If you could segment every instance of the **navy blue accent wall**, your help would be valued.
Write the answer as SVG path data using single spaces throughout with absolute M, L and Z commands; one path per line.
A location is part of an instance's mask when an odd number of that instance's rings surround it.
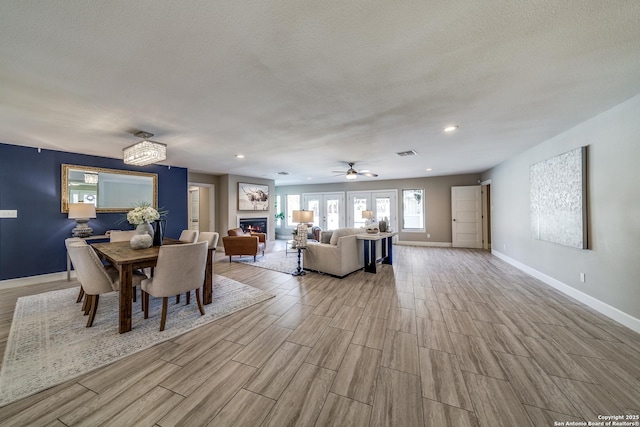
M 151 165 L 143 167 L 131 167 L 124 164 L 123 160 L 41 149 L 40 154 L 37 148 L 0 144 L 0 210 L 18 210 L 18 218 L 13 219 L 5 218 L 0 219 L 0 280 L 66 271 L 66 253 L 63 240 L 70 236 L 76 221 L 67 219 L 67 214 L 61 213 L 60 203 L 61 191 L 61 163 L 116 169 L 140 171 L 158 174 L 158 204 L 169 211 L 166 236 L 177 238 L 182 230 L 188 227 L 188 174 L 185 168 Z M 122 224 L 123 213 L 98 213 L 89 223 L 97 236 L 110 229 L 127 229 L 131 227 L 126 221 Z

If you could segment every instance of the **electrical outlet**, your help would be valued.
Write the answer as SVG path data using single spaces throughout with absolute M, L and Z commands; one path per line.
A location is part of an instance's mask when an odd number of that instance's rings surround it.
M 0 218 L 17 218 L 17 210 L 0 210 Z
M 586 274 L 581 272 L 580 275 L 580 282 L 583 282 L 583 284 L 586 280 L 585 275 Z
M 427 238 L 431 238 L 431 236 L 428 232 L 427 237 Z

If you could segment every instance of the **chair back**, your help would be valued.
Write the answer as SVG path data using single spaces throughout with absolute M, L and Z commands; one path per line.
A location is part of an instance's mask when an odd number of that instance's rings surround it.
M 204 283 L 208 244 L 205 240 L 197 243 L 187 244 L 164 245 L 160 247 L 156 266 L 153 279 L 153 290 L 152 295 L 158 297 L 165 297 L 177 295 L 200 287 Z
M 84 244 L 86 245 L 86 241 L 84 239 L 77 237 L 73 237 L 65 239 L 65 246 L 67 249 L 70 245 L 75 243 Z
M 197 241 L 199 232 L 195 230 L 183 230 L 178 240 L 189 243 L 194 243 Z
M 211 248 L 216 248 L 219 240 L 219 233 L 215 232 L 200 232 L 197 240 L 198 242 L 203 241 L 207 241 L 208 243 L 208 247 Z
M 111 280 L 102 263 L 92 247 L 83 242 L 81 243 L 72 243 L 67 247 L 69 256 L 75 268 L 77 277 L 86 293 L 90 295 L 96 295 L 118 290 Z
M 128 231 L 113 230 L 112 232 L 111 230 L 109 237 L 111 242 L 130 241 L 133 236 L 137 234 L 137 230 L 126 230 Z
M 242 236 L 249 235 L 249 233 L 245 233 L 242 229 L 243 228 L 234 228 L 236 229 L 232 229 L 228 230 L 228 236 Z

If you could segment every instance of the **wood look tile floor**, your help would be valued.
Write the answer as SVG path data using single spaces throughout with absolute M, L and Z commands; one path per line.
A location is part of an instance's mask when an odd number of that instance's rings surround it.
M 640 415 L 640 335 L 558 292 L 485 252 L 478 250 L 394 246 L 394 266 L 380 265 L 376 275 L 359 271 L 343 279 L 312 273 L 299 277 L 232 262 L 217 253 L 214 272 L 274 293 L 276 297 L 68 382 L 0 408 L 0 425 L 5 426 L 346 426 L 553 426 L 555 421 L 598 421 L 598 415 Z M 0 291 L 0 354 L 4 353 L 17 297 L 75 286 L 77 282 L 61 281 Z M 269 251 L 284 250 L 284 242 L 272 242 Z

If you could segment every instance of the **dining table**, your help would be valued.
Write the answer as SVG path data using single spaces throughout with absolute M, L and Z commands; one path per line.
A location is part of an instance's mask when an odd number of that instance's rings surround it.
M 128 241 L 114 242 L 95 243 L 91 245 L 101 259 L 105 260 L 115 267 L 119 272 L 119 281 L 120 285 L 119 296 L 119 320 L 118 331 L 122 334 L 132 330 L 132 322 L 133 272 L 137 269 L 152 268 L 156 266 L 159 252 L 161 246 L 154 246 L 144 249 L 133 249 Z M 213 253 L 216 248 L 210 247 L 208 252 L 204 283 L 202 288 L 203 298 L 203 305 L 212 304 L 213 274 Z M 185 244 L 185 242 L 175 239 L 163 238 L 163 245 Z

